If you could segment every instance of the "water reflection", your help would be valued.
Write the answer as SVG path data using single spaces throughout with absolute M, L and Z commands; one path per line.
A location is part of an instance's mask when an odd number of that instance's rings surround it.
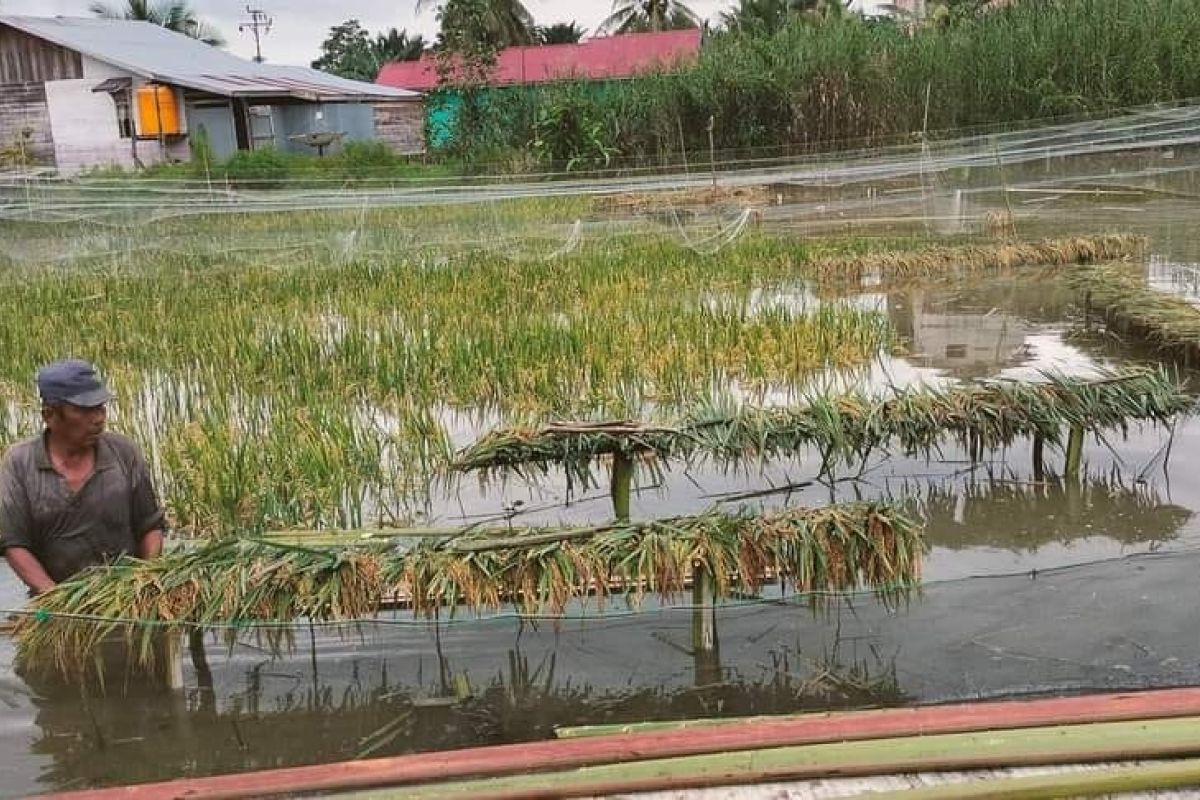
M 1161 543 L 1176 538 L 1194 514 L 1190 510 L 1164 501 L 1153 487 L 1142 484 L 1125 485 L 1119 481 L 1099 478 L 1076 484 L 1068 481 L 1050 480 L 1040 483 L 1009 480 L 979 480 L 956 486 L 933 484 L 907 486 L 899 493 L 910 502 L 926 523 L 925 538 L 929 545 L 957 550 L 986 547 L 1017 551 L 1034 551 L 1051 543 L 1069 543 L 1083 538 L 1104 537 L 1126 545 Z
M 888 292 L 886 305 L 890 321 L 909 350 L 904 360 L 917 367 L 936 370 L 945 375 L 961 379 L 974 379 L 990 377 L 1004 370 L 1045 361 L 1045 354 L 1040 352 L 1046 330 L 1060 326 L 1074 314 L 1076 303 L 1074 293 L 1060 282 L 1005 275 L 982 278 L 966 278 L 950 286 L 919 286 L 897 287 Z
M 557 726 L 782 713 L 833 708 L 902 704 L 906 699 L 898 686 L 894 664 L 870 652 L 861 658 L 836 644 L 812 655 L 796 640 L 766 642 L 755 660 L 725 667 L 711 659 L 691 684 L 678 680 L 689 672 L 674 640 L 687 628 L 683 611 L 670 621 L 651 613 L 634 631 L 628 625 L 568 633 L 522 630 L 493 630 L 484 624 L 436 638 L 413 651 L 414 636 L 366 626 L 342 634 L 318 633 L 311 652 L 245 665 L 253 657 L 253 644 L 244 641 L 214 670 L 215 686 L 171 694 L 130 687 L 106 696 L 88 696 L 71 689 L 33 698 L 33 752 L 48 758 L 38 781 L 56 789 L 108 785 L 549 738 Z M 623 657 L 634 634 L 660 654 L 656 664 Z M 509 646 L 469 655 L 450 651 L 486 642 L 494 647 L 507 637 Z M 581 659 L 594 648 L 604 651 L 590 671 Z
M 1184 262 L 1167 259 L 1161 256 L 1152 255 L 1149 259 L 1148 274 L 1148 284 L 1152 289 L 1179 297 L 1194 306 L 1200 306 L 1200 264 L 1193 262 Z
M 1017 365 L 1027 359 L 1026 338 L 1034 328 L 1019 317 L 994 309 L 971 312 L 956 309 L 957 305 L 935 301 L 925 289 L 912 289 L 907 292 L 889 294 L 888 311 L 894 327 L 908 341 L 911 351 L 906 358 L 918 366 L 942 370 L 957 378 L 978 378 L 990 375 L 1000 368 Z

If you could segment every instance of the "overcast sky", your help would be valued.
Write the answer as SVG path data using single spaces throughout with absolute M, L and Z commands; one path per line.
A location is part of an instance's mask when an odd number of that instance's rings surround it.
M 330 28 L 349 18 L 356 18 L 371 32 L 394 27 L 422 33 L 431 39 L 436 31 L 432 0 L 419 16 L 414 12 L 415 0 L 253 0 L 253 6 L 267 12 L 274 19 L 274 26 L 263 42 L 263 54 L 270 63 L 307 65 L 318 56 L 319 48 Z M 192 0 L 191 4 L 205 22 L 216 28 L 226 40 L 228 49 L 239 55 L 250 57 L 254 54 L 253 36 L 238 32 L 238 23 L 247 19 L 247 0 Z M 524 0 L 538 24 L 574 21 L 592 33 L 611 10 L 611 0 Z M 90 0 L 0 0 L 0 13 L 45 16 L 89 16 Z M 719 11 L 734 4 L 734 0 L 689 0 L 688 5 L 701 17 L 715 17 Z M 108 0 L 110 5 L 123 6 L 125 0 Z

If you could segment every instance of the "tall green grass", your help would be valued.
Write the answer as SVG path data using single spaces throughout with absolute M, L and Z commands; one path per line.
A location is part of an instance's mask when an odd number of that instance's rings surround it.
M 603 150 L 618 162 L 704 161 L 708 153 L 707 123 L 713 117 L 715 146 L 726 153 L 774 148 L 786 152 L 850 145 L 869 146 L 921 132 L 1001 124 L 1200 96 L 1200 4 L 1175 0 L 1023 0 L 949 28 L 925 27 L 910 33 L 892 23 L 866 21 L 853 14 L 817 25 L 799 20 L 771 37 L 721 33 L 705 45 L 695 65 L 674 74 L 652 75 L 590 88 L 569 82 L 534 90 L 510 91 L 488 107 L 494 118 L 485 123 L 502 138 L 491 146 L 524 149 L 536 141 L 535 151 L 561 168 L 573 157 L 594 165 L 597 145 L 578 131 L 603 131 Z M 546 118 L 571 120 L 558 141 L 537 121 Z

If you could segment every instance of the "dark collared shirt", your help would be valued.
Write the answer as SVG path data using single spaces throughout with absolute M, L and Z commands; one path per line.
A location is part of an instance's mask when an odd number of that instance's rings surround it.
M 9 547 L 21 547 L 32 551 L 55 582 L 64 580 L 86 567 L 110 561 L 122 554 L 134 554 L 143 535 L 164 528 L 166 518 L 156 496 L 149 470 L 136 444 L 120 434 L 105 432 L 98 439 L 94 472 L 77 492 L 71 491 L 65 478 L 54 469 L 47 451 L 44 434 L 12 446 L 0 464 L 0 552 Z

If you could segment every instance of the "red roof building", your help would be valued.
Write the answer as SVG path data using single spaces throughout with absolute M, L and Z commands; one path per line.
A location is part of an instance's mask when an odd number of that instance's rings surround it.
M 568 79 L 598 80 L 628 78 L 640 73 L 671 67 L 695 58 L 701 45 L 701 31 L 697 29 L 629 34 L 589 39 L 577 44 L 511 47 L 500 52 L 491 83 L 496 86 L 540 83 Z M 418 61 L 394 62 L 383 65 L 375 83 L 385 86 L 416 91 L 428 91 L 437 88 L 438 80 L 434 59 L 428 53 Z

